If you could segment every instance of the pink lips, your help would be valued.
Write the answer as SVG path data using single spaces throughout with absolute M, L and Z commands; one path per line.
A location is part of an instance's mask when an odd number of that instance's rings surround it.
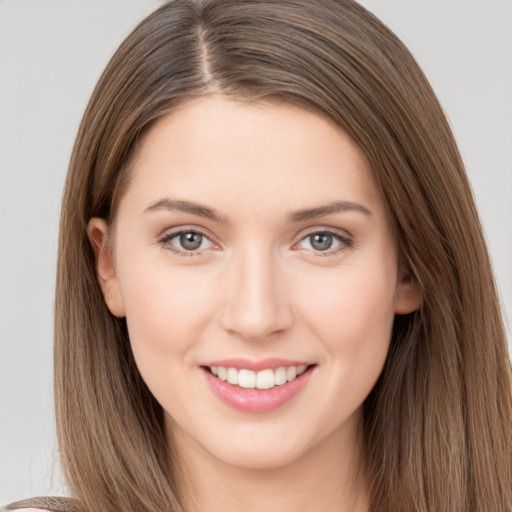
M 269 412 L 276 409 L 294 397 L 306 384 L 315 366 L 308 366 L 307 370 L 293 380 L 266 390 L 243 388 L 221 380 L 210 373 L 206 366 L 216 366 L 242 368 L 257 371 L 282 367 L 309 365 L 310 363 L 302 361 L 296 361 L 274 358 L 269 358 L 256 361 L 241 359 L 218 360 L 206 363 L 200 368 L 210 388 L 220 400 L 231 407 L 242 412 L 259 413 Z
M 212 366 L 231 367 L 239 369 L 247 369 L 255 371 L 258 371 L 266 369 L 276 369 L 280 367 L 288 367 L 295 366 L 310 365 L 311 363 L 304 361 L 286 359 L 273 357 L 271 358 L 265 358 L 256 361 L 244 358 L 238 358 L 218 360 L 203 363 L 203 366 Z

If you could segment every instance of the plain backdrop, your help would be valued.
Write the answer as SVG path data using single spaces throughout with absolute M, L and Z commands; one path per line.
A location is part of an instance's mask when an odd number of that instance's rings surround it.
M 0 504 L 33 495 L 66 493 L 59 471 L 54 430 L 52 395 L 52 319 L 58 223 L 61 195 L 69 157 L 80 119 L 96 80 L 116 47 L 142 17 L 162 3 L 157 0 L 0 0 Z M 447 112 L 467 167 L 486 232 L 508 324 L 512 317 L 512 2 L 508 0 L 363 0 L 363 4 L 389 25 L 408 45 L 425 71 Z

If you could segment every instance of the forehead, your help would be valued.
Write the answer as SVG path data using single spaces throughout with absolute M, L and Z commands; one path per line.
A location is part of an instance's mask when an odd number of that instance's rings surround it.
M 147 133 L 140 146 L 133 165 L 131 178 L 126 195 L 146 204 L 165 194 L 193 200 L 201 199 L 223 201 L 226 207 L 239 203 L 248 209 L 273 199 L 289 208 L 312 206 L 316 203 L 343 200 L 378 203 L 382 200 L 373 181 L 370 167 L 363 152 L 351 138 L 331 121 L 315 113 L 285 103 L 240 101 L 223 96 L 208 96 L 186 101 L 175 110 L 157 121 Z

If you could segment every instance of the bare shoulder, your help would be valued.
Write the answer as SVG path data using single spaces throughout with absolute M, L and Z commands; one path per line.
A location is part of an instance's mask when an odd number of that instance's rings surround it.
M 15 502 L 8 505 L 0 509 L 0 512 L 18 511 L 19 512 L 85 512 L 76 499 L 61 497 L 44 497 L 37 497 Z
M 19 512 L 52 512 L 47 509 L 35 508 L 23 508 L 19 509 L 15 509 L 13 510 L 17 510 Z M 13 509 L 10 509 L 5 508 L 4 510 L 8 511 Z

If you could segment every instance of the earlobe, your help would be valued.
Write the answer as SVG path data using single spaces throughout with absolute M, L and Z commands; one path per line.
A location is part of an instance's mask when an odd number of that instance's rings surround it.
M 409 270 L 403 267 L 399 269 L 396 292 L 395 303 L 395 314 L 408 314 L 418 310 L 421 304 L 421 287 L 415 275 Z
M 95 255 L 96 265 L 96 274 L 98 282 L 102 290 L 105 302 L 108 308 L 113 315 L 117 317 L 125 317 L 125 312 L 124 305 L 114 263 L 113 254 L 108 235 L 108 226 L 105 220 L 100 218 L 95 217 L 90 220 L 88 224 L 88 232 L 90 241 Z

